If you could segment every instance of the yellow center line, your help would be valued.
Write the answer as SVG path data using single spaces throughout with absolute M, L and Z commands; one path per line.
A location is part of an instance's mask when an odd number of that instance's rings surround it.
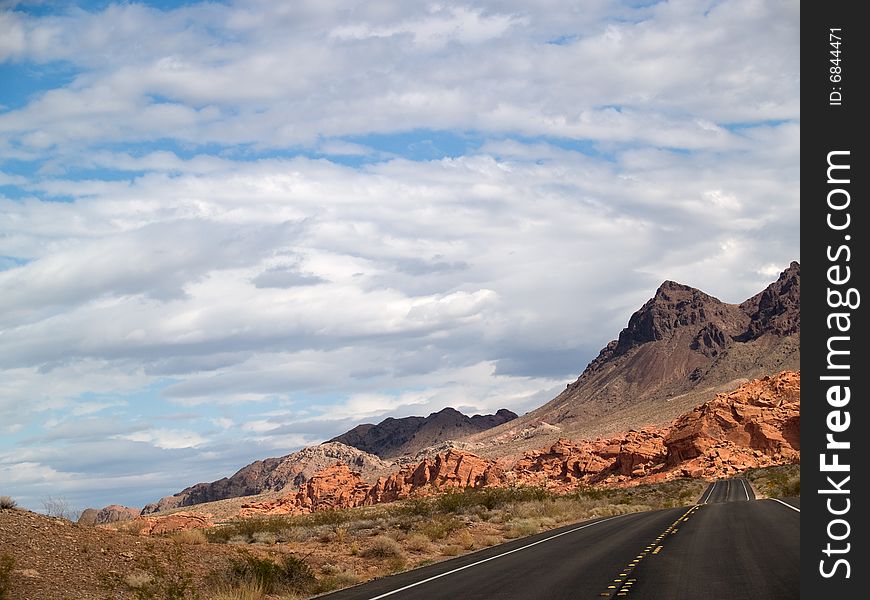
M 678 526 L 681 522 L 685 522 L 691 513 L 700 508 L 701 505 L 697 505 L 690 508 L 660 534 L 655 538 L 655 542 L 644 547 L 644 550 L 631 561 L 627 565 L 619 574 L 620 577 L 625 577 L 632 572 L 639 562 L 649 555 L 658 555 L 663 549 L 662 541 L 665 537 L 676 534 L 679 530 Z M 603 597 L 612 597 L 614 589 L 617 597 L 627 596 L 638 579 L 633 577 L 624 581 L 621 579 L 613 579 L 613 583 L 622 585 L 607 585 L 607 591 L 598 594 Z

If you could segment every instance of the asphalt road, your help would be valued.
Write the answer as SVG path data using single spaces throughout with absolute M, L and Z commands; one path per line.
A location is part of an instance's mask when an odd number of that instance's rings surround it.
M 710 504 L 726 502 L 742 501 L 746 501 L 755 499 L 755 495 L 748 481 L 743 478 L 734 478 L 725 480 L 719 480 L 712 482 L 701 496 L 698 502 L 700 504 Z
M 782 600 L 799 598 L 799 499 L 784 499 L 785 504 L 772 500 L 755 500 L 750 486 L 738 478 L 712 483 L 694 506 L 632 514 L 589 521 L 504 544 L 458 558 L 375 581 L 321 597 L 330 600 L 434 600 L 458 598 L 464 600 L 549 600 L 621 598 L 644 600 Z

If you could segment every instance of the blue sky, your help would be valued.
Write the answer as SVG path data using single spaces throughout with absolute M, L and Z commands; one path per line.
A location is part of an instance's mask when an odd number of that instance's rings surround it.
M 665 279 L 679 280 L 735 303 L 760 290 L 799 254 L 799 3 L 773 0 L 626 2 L 590 0 L 578 8 L 557 0 L 490 2 L 342 2 L 263 0 L 212 2 L 20 2 L 0 1 L 0 461 L 0 491 L 37 510 L 46 496 L 66 498 L 73 506 L 140 505 L 199 481 L 224 477 L 254 459 L 280 455 L 387 416 L 424 415 L 449 405 L 471 413 L 535 408 L 563 389 Z

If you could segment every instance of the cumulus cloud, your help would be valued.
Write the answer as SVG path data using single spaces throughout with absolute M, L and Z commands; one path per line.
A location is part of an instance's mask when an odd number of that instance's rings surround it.
M 373 2 L 338 11 L 331 3 L 258 0 L 244 3 L 185 3 L 172 11 L 123 2 L 88 11 L 73 6 L 34 13 L 12 3 L 0 11 L 0 61 L 28 83 L 0 100 L 0 358 L 0 473 L 28 503 L 52 486 L 84 502 L 146 502 L 197 480 L 225 476 L 248 461 L 332 437 L 362 421 L 433 412 L 448 405 L 470 412 L 531 409 L 555 395 L 619 330 L 664 278 L 680 280 L 735 303 L 758 291 L 797 255 L 799 156 L 798 6 L 788 0 L 662 2 L 639 7 L 601 1 L 584 3 L 583 12 L 557 1 L 429 4 Z M 57 68 L 65 77 L 32 78 Z

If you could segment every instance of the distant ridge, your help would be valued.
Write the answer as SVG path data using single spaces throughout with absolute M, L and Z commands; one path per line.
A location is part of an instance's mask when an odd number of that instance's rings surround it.
M 506 409 L 501 409 L 492 415 L 476 415 L 469 417 L 452 408 L 448 407 L 424 417 L 387 418 L 378 424 L 362 424 L 328 441 L 342 443 L 382 458 L 398 457 L 404 455 L 413 455 L 423 449 L 447 440 L 452 440 L 495 427 L 517 418 L 516 414 Z

